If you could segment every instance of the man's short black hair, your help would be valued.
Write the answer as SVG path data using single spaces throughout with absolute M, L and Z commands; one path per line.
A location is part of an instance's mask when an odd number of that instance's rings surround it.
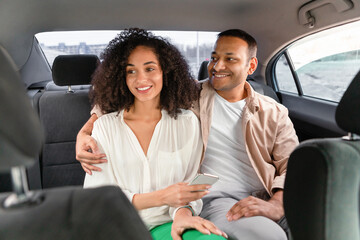
M 221 37 L 229 36 L 232 37 L 237 37 L 243 40 L 248 44 L 249 56 L 249 60 L 254 57 L 256 57 L 257 47 L 257 43 L 256 41 L 251 35 L 244 31 L 239 29 L 228 29 L 230 30 L 226 30 L 218 34 L 218 39 Z

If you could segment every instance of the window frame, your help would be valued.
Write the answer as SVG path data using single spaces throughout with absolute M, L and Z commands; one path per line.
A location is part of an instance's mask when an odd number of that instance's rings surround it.
M 276 92 L 280 93 L 284 93 L 294 95 L 305 98 L 321 100 L 321 101 L 330 102 L 338 104 L 340 102 L 316 96 L 313 96 L 304 94 L 302 87 L 301 82 L 296 71 L 290 55 L 289 54 L 288 49 L 298 42 L 306 38 L 313 36 L 322 32 L 336 28 L 340 28 L 349 24 L 360 22 L 360 20 L 355 20 L 353 21 L 337 25 L 326 29 L 322 29 L 300 38 L 296 39 L 277 52 L 269 61 L 265 71 L 265 76 L 269 84 Z M 278 80 L 276 74 L 276 67 L 279 59 L 284 55 L 287 62 L 290 70 L 297 90 L 297 94 L 294 92 L 290 92 L 285 90 L 281 90 L 279 87 Z M 360 51 L 360 48 L 357 50 Z M 360 67 L 359 70 L 360 72 Z

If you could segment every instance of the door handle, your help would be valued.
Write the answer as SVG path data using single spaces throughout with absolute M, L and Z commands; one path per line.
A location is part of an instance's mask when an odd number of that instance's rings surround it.
M 346 11 L 353 8 L 353 4 L 351 0 L 314 0 L 303 5 L 299 10 L 298 15 L 300 24 L 301 24 L 310 28 L 313 28 L 315 25 L 315 17 L 309 12 L 312 10 L 323 6 L 328 4 L 332 4 L 339 13 L 342 12 Z

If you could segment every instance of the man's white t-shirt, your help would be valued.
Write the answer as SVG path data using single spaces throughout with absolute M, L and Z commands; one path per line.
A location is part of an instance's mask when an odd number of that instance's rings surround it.
M 219 181 L 213 185 L 210 190 L 210 194 L 206 195 L 205 198 L 212 198 L 225 195 L 240 199 L 247 197 L 253 192 L 260 191 L 265 189 L 251 164 L 246 150 L 242 125 L 242 113 L 246 103 L 246 99 L 236 102 L 229 102 L 216 93 L 212 119 L 207 148 L 205 154 L 205 158 L 201 167 L 201 172 L 213 174 L 219 176 Z

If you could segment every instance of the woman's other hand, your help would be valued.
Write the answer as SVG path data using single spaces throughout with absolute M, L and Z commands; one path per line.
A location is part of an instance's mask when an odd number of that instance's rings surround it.
M 171 231 L 171 235 L 174 240 L 181 240 L 182 238 L 181 236 L 186 229 L 195 229 L 202 233 L 206 235 L 214 234 L 225 237 L 226 238 L 228 237 L 225 232 L 222 231 L 216 227 L 213 223 L 198 216 L 192 216 L 192 214 L 190 210 L 186 208 L 182 208 L 177 211 L 173 222 Z

